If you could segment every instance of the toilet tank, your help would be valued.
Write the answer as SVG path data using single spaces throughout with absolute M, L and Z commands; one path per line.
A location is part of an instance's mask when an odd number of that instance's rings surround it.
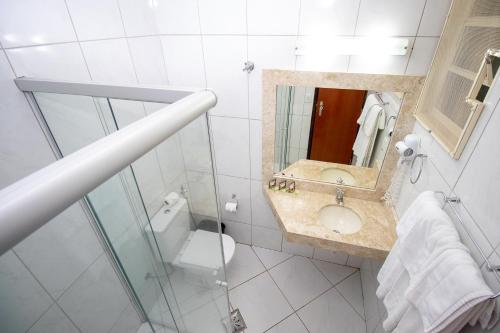
M 181 249 L 190 232 L 190 225 L 191 227 L 189 209 L 185 198 L 180 198 L 174 205 L 167 207 L 164 204 L 159 211 L 153 216 L 150 222 L 150 226 L 146 226 L 146 232 L 153 232 L 159 246 L 163 261 L 168 262 L 172 262 Z M 157 257 L 157 258 L 160 262 L 161 258 Z

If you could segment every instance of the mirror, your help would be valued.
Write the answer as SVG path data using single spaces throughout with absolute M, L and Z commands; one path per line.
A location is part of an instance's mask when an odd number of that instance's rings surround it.
M 276 92 L 274 172 L 289 178 L 302 179 L 371 189 L 375 188 L 377 181 L 391 138 L 402 103 L 403 93 L 382 91 L 314 87 L 310 86 L 299 86 L 277 85 Z

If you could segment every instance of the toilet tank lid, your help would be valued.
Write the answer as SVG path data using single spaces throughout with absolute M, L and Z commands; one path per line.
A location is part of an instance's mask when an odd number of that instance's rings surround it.
M 180 198 L 176 204 L 170 207 L 163 205 L 157 213 L 151 218 L 150 223 L 151 227 L 148 225 L 146 228 L 149 232 L 152 228 L 153 232 L 161 233 L 165 231 L 178 215 L 178 214 L 184 210 L 187 212 L 188 211 L 187 202 L 185 198 Z M 164 211 L 168 210 L 168 212 Z

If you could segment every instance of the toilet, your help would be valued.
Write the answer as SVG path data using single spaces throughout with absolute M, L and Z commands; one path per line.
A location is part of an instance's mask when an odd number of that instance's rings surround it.
M 221 258 L 219 233 L 203 230 L 191 230 L 191 218 L 186 199 L 181 197 L 175 204 L 168 206 L 163 205 L 159 211 L 155 214 L 146 228 L 146 232 L 152 232 L 157 240 L 160 251 L 161 257 L 157 254 L 157 261 L 163 261 L 174 266 L 193 270 L 210 272 L 214 275 L 218 273 L 221 267 Z M 235 242 L 233 238 L 226 234 L 222 234 L 222 239 L 225 263 L 226 267 L 230 263 L 235 251 Z

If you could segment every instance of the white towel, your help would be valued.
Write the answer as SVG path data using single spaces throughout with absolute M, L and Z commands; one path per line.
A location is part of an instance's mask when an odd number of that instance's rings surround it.
M 406 212 L 397 228 L 398 240 L 395 249 L 391 250 L 391 260 L 395 260 L 392 254 L 396 256 L 399 261 L 398 265 L 394 265 L 391 272 L 385 271 L 385 284 L 376 292 L 379 297 L 386 292 L 382 299 L 388 314 L 382 325 L 387 332 L 394 331 L 410 306 L 408 299 L 403 296 L 410 286 L 410 282 L 415 275 L 420 273 L 423 268 L 437 256 L 448 249 L 462 246 L 459 241 L 459 237 L 450 219 L 441 209 L 439 201 L 432 192 L 423 192 Z
M 361 114 L 357 121 L 360 127 L 353 146 L 353 153 L 355 156 L 355 166 L 369 166 L 370 161 L 378 129 L 383 129 L 385 126 L 385 114 L 382 107 L 379 105 L 378 101 L 374 95 L 370 94 L 366 100 Z
M 412 333 L 417 332 L 456 332 L 468 323 L 473 324 L 479 321 L 483 328 L 492 327 L 499 318 L 489 297 L 493 294 L 485 283 L 477 266 L 466 247 L 461 243 L 453 223 L 445 212 L 441 209 L 439 201 L 433 192 L 423 192 L 406 211 L 397 227 L 398 240 L 388 256 L 377 277 L 380 284 L 377 290 L 377 296 L 382 299 L 389 315 L 383 323 L 384 329 L 388 332 Z
M 460 331 L 468 323 L 474 326 L 478 321 L 483 329 L 488 329 L 494 326 L 498 319 L 498 315 L 495 310 L 495 301 L 488 298 L 493 294 L 486 284 L 477 265 L 470 255 L 468 249 L 463 246 L 445 251 L 417 276 L 411 282 L 404 296 L 411 305 L 406 310 L 393 332 L 423 332 L 427 333 L 448 332 L 452 333 Z
M 377 292 L 377 296 L 381 299 L 389 292 L 394 284 L 401 276 L 405 269 L 399 259 L 400 244 L 402 239 L 404 239 L 418 220 L 421 213 L 426 207 L 433 206 L 439 207 L 439 203 L 436 198 L 434 193 L 430 191 L 426 191 L 421 193 L 408 208 L 401 218 L 396 228 L 398 239 L 379 272 L 377 278 L 379 285 Z
M 441 253 L 438 257 L 417 275 L 411 281 L 405 296 L 418 312 L 419 316 L 422 321 L 424 332 L 439 332 L 468 313 L 472 314 L 473 307 L 481 303 L 487 302 L 493 294 L 491 290 L 484 280 L 477 264 L 471 256 L 468 249 L 462 244 L 461 248 L 450 249 Z M 485 313 L 490 319 L 481 323 L 485 328 L 490 327 L 496 323 L 497 318 L 493 315 L 489 307 L 489 313 Z

